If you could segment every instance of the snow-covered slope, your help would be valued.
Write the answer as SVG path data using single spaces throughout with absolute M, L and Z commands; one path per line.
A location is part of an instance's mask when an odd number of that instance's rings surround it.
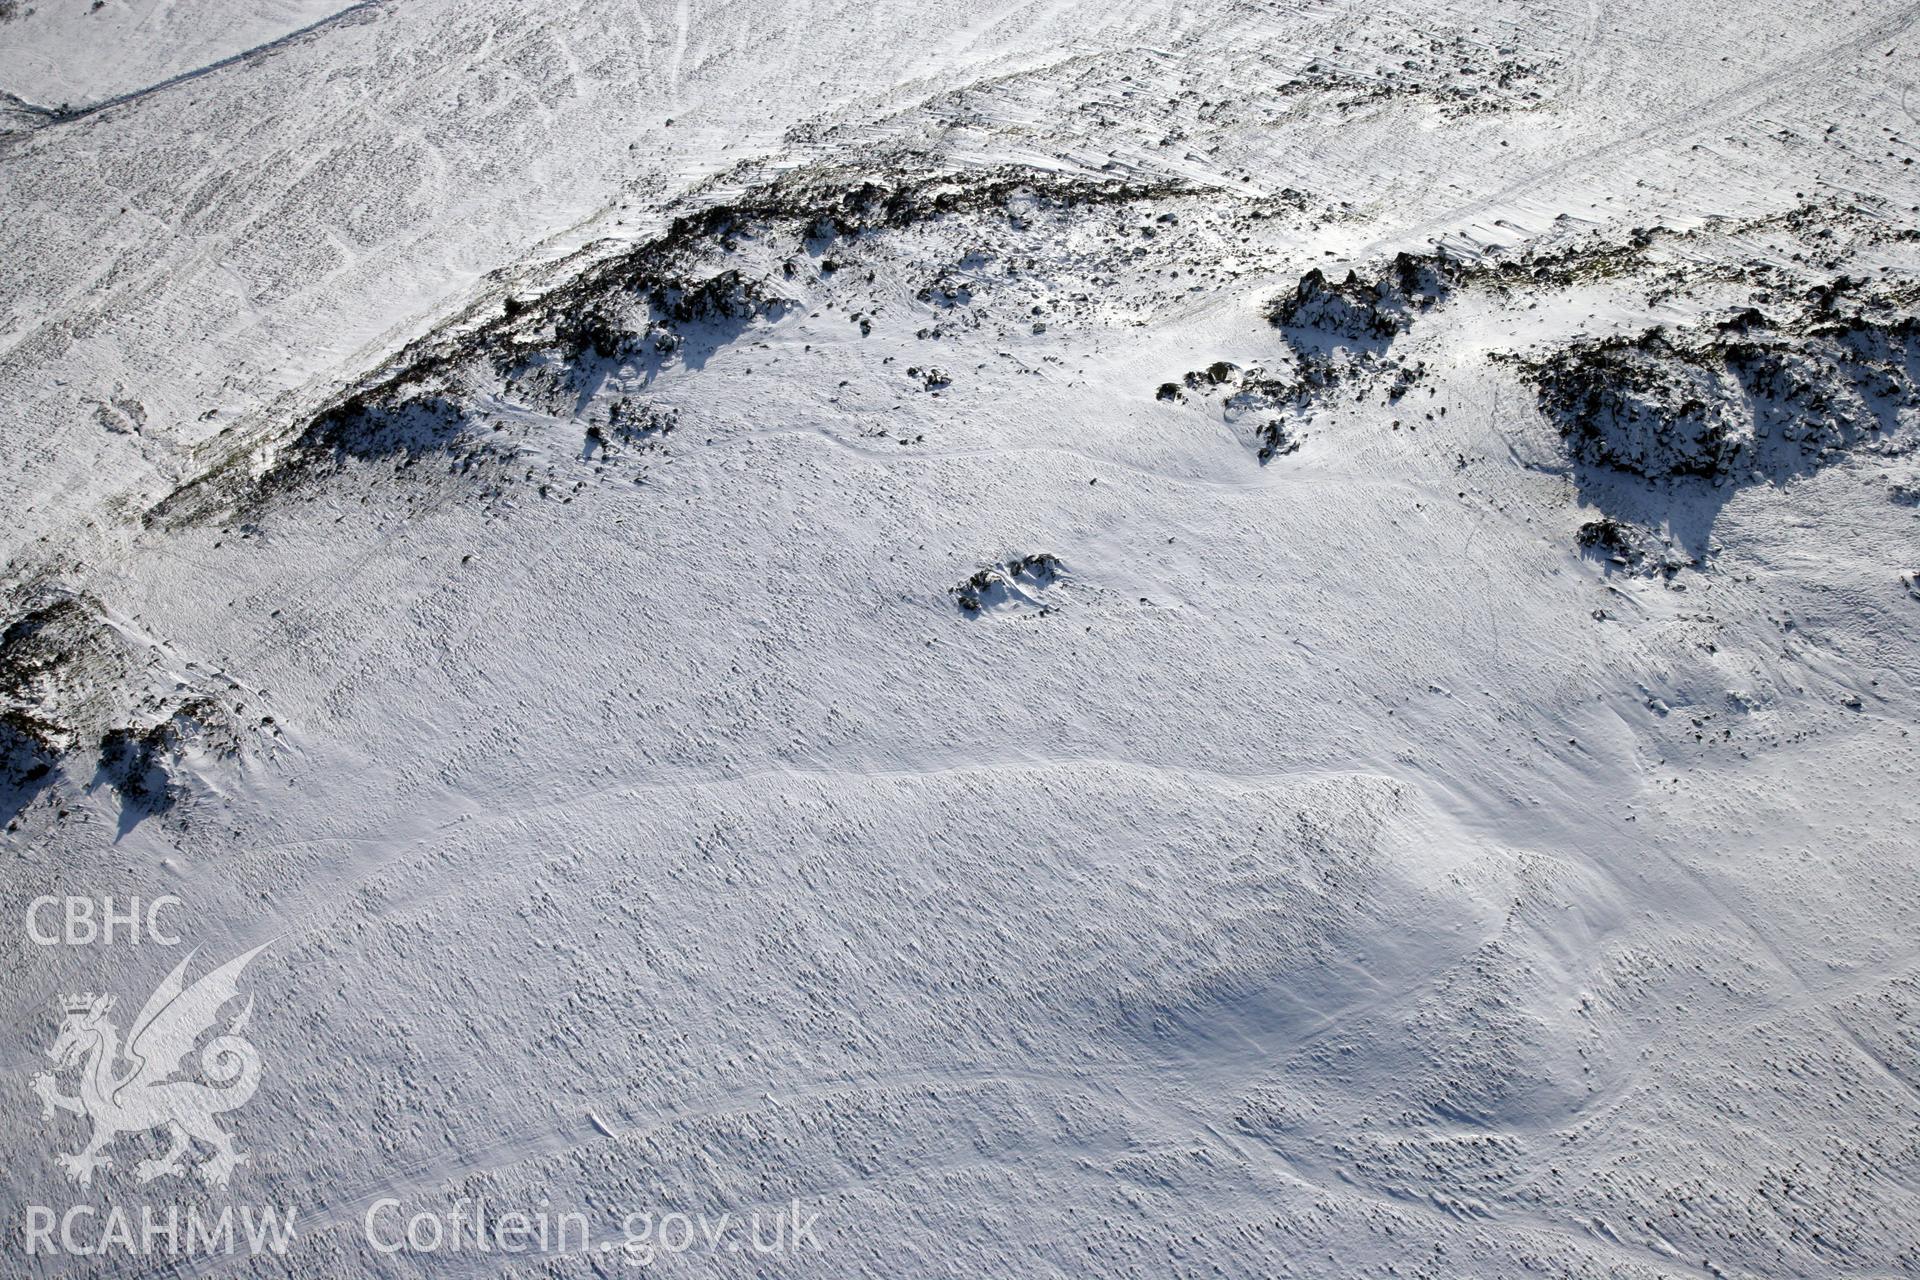
M 8 263 L 0 354 L 7 570 L 0 642 L 7 918 L 44 895 L 180 897 L 174 917 L 207 966 L 273 939 L 248 972 L 260 1091 L 229 1123 L 253 1158 L 223 1188 L 135 1171 L 163 1140 L 129 1135 L 84 1188 L 55 1162 L 88 1128 L 31 1095 L 70 992 L 115 992 L 128 1019 L 186 948 L 41 945 L 15 931 L 0 1069 L 20 1082 L 0 1201 L 15 1224 L 39 1206 L 290 1206 L 300 1238 L 283 1256 L 188 1259 L 190 1274 L 620 1274 L 623 1214 L 817 1213 L 818 1245 L 769 1257 L 704 1242 L 644 1259 L 675 1275 L 1868 1276 L 1920 1269 L 1920 865 L 1915 864 L 1920 335 L 1910 6 L 1266 6 L 382 5 L 203 12 L 123 5 L 94 47 L 78 14 L 45 0 L 1 25 L 0 85 L 26 104 L 117 102 L 60 119 L 19 105 L 0 140 Z M 502 1210 L 586 1213 L 595 1244 L 534 1257 L 383 1247 L 396 1221 L 482 1199 Z M 29 1274 L 152 1274 L 161 1261 L 124 1249 L 104 1258 L 14 1254 Z
M 15 101 L 62 113 L 77 113 L 221 69 L 234 60 L 263 55 L 279 45 L 335 23 L 360 19 L 375 3 L 346 4 L 327 0 L 271 0 L 215 6 L 185 5 L 166 0 L 15 0 L 9 6 L 8 40 L 0 47 L 0 75 Z

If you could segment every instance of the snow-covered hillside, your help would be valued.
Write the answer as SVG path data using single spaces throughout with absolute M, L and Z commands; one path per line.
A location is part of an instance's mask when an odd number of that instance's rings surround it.
M 1913 5 L 1235 4 L 278 3 L 0 2 L 0 557 L 0 811 L 8 1007 L 0 1040 L 8 1274 L 1829 1277 L 1920 1273 L 1920 697 L 1920 190 Z M 144 1002 L 265 943 L 218 1022 L 263 1064 L 256 1092 L 218 1122 L 251 1157 L 220 1183 L 208 1138 L 162 1169 L 179 1111 L 147 1088 Z M 108 1217 L 228 1206 L 295 1214 L 285 1252 L 120 1247 Z M 487 1211 L 583 1215 L 592 1237 L 519 1254 L 407 1239 L 408 1221 Z M 175 944 L 46 933 L 72 900 L 166 898 Z M 112 1026 L 131 1082 L 89 1093 L 85 1042 Z M 789 1210 L 811 1225 L 777 1252 L 742 1246 L 741 1223 Z M 639 1212 L 710 1228 L 625 1248 Z M 100 1133 L 110 1165 L 58 1160 Z

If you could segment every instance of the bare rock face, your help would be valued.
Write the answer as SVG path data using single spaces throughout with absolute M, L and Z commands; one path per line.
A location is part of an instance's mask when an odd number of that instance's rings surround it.
M 0 815 L 16 808 L 49 778 L 58 758 L 49 743 L 49 726 L 19 711 L 10 710 L 0 714 L 0 807 Z
M 100 621 L 97 602 L 83 595 L 50 593 L 0 631 L 0 692 L 6 718 L 16 734 L 32 741 L 42 750 L 57 752 L 70 746 L 83 725 L 97 714 L 131 668 L 123 647 Z
M 1657 327 L 1634 335 L 1577 341 L 1530 368 L 1541 406 L 1561 432 L 1576 462 L 1657 480 L 1691 477 L 1736 484 L 1812 471 L 1861 445 L 1895 447 L 1904 436 L 1900 413 L 1920 402 L 1920 348 L 1914 341 L 1920 326 L 1912 317 L 1878 319 L 1862 314 L 1818 316 L 1796 324 L 1780 323 L 1750 308 L 1724 322 L 1677 331 Z
M 1418 256 L 1402 252 L 1378 277 L 1367 281 L 1351 269 L 1341 281 L 1331 281 L 1319 267 L 1306 272 L 1291 294 L 1276 301 L 1268 310 L 1269 322 L 1296 339 L 1309 334 L 1356 340 L 1386 341 L 1410 327 L 1414 317 L 1435 305 L 1448 291 L 1448 273 L 1453 265 L 1445 255 Z
M 128 807 L 123 820 L 164 812 L 187 793 L 187 772 L 198 763 L 239 758 L 248 742 L 264 742 L 280 732 L 274 717 L 246 711 L 255 695 L 228 677 L 188 661 L 179 672 L 158 648 L 114 623 L 98 598 L 42 586 L 32 604 L 0 633 L 0 818 L 12 818 L 63 771 L 109 786 Z
M 240 727 L 231 711 L 217 698 L 197 695 L 176 705 L 162 704 L 149 724 L 143 715 L 133 723 L 115 726 L 101 736 L 97 778 L 111 786 L 135 812 L 164 813 L 185 795 L 190 782 L 189 764 L 195 755 L 226 759 L 237 757 L 243 747 Z
M 99 623 L 97 602 L 80 595 L 50 591 L 41 594 L 0 633 L 0 815 L 8 816 L 31 798 L 48 779 L 64 753 L 76 744 L 87 725 L 105 714 L 113 692 L 130 671 L 124 651 Z
M 1543 363 L 1537 383 L 1543 408 L 1555 418 L 1575 457 L 1589 464 L 1658 479 L 1689 475 L 1710 477 L 1730 472 L 1747 438 L 1724 394 L 1727 370 L 1674 343 L 1658 330 L 1629 339 L 1617 338 L 1575 345 Z

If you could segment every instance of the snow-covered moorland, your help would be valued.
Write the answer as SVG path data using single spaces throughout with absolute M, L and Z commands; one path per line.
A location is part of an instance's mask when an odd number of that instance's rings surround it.
M 1920 659 L 1920 130 L 1915 5 L 1559 3 L 946 3 L 0 0 L 0 950 L 0 1202 L 8 1275 L 1866 1277 L 1920 1273 Z M 154 1224 L 240 1214 L 229 1249 Z M 278 1246 L 247 1239 L 246 1213 L 293 1220 Z

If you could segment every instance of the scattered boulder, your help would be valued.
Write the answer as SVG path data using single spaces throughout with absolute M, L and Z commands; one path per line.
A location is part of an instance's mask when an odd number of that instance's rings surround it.
M 919 380 L 926 391 L 938 391 L 951 385 L 952 381 L 951 375 L 938 367 L 926 367 L 910 366 L 906 371 L 907 377 Z
M 1057 607 L 1057 602 L 1045 597 L 1065 576 L 1064 565 L 1051 553 L 1033 553 L 1002 562 L 985 566 L 949 590 L 961 612 L 970 615 L 993 611 L 1022 610 L 1045 616 Z

